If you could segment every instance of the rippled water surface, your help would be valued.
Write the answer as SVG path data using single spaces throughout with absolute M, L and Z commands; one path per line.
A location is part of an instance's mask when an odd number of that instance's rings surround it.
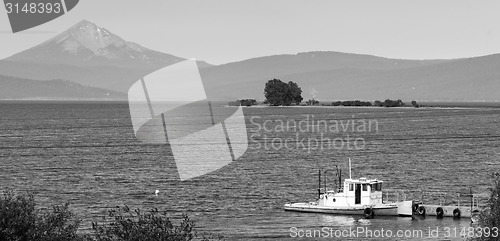
M 45 104 L 23 103 L 1 103 L 0 108 L 0 188 L 34 192 L 40 204 L 47 205 L 70 201 L 73 207 L 84 219 L 85 226 L 105 214 L 107 209 L 126 204 L 135 208 L 148 209 L 154 207 L 170 211 L 173 216 L 185 213 L 193 217 L 201 230 L 224 235 L 230 240 L 287 239 L 294 233 L 289 230 L 312 230 L 326 227 L 335 230 L 355 229 L 359 227 L 373 229 L 402 229 L 423 230 L 426 236 L 429 228 L 443 227 L 468 227 L 470 220 L 437 219 L 430 217 L 419 219 L 388 217 L 366 220 L 359 217 L 287 212 L 281 208 L 285 202 L 313 201 L 317 194 L 317 169 L 333 168 L 336 164 L 347 174 L 346 162 L 349 157 L 353 160 L 353 176 L 383 179 L 386 188 L 407 190 L 410 196 L 421 196 L 421 191 L 448 193 L 448 203 L 458 194 L 467 194 L 470 186 L 477 193 L 486 193 L 489 183 L 489 174 L 500 169 L 500 108 L 463 109 L 459 108 L 434 109 L 394 108 L 327 108 L 323 107 L 277 108 L 244 108 L 250 144 L 246 153 L 236 161 L 219 170 L 198 178 L 180 182 L 168 145 L 143 144 L 136 140 L 131 124 L 127 103 Z M 320 128 L 316 130 L 280 129 L 286 121 L 310 126 L 322 126 L 326 122 L 329 128 L 336 124 L 369 122 L 377 124 L 371 130 L 355 129 L 338 130 Z M 433 194 L 423 200 L 435 201 Z M 347 147 L 347 140 L 358 140 Z M 160 190 L 160 196 L 154 196 L 155 189 Z

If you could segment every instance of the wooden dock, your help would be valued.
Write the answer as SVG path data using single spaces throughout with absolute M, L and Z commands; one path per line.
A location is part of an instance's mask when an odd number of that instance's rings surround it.
M 474 211 L 480 211 L 474 207 L 471 211 L 471 206 L 444 206 L 438 205 L 420 204 L 417 209 L 415 213 L 416 216 L 431 216 L 442 217 L 465 218 L 471 218 Z
M 407 216 L 408 213 L 412 213 L 412 216 L 416 217 L 421 216 L 421 217 L 432 216 L 439 218 L 445 217 L 458 218 L 472 218 L 478 215 L 483 208 L 479 203 L 484 203 L 484 201 L 488 196 L 484 194 L 472 194 L 472 190 L 470 194 L 459 194 L 455 196 L 451 196 L 446 193 L 438 192 L 433 192 L 433 193 L 421 191 L 420 200 L 427 200 L 425 201 L 421 201 L 413 199 L 411 205 L 413 210 L 408 210 L 408 204 L 402 205 L 398 210 L 398 214 L 401 216 Z M 385 200 L 389 200 L 399 202 L 408 200 L 405 192 L 394 190 L 387 190 L 385 194 Z M 438 198 L 428 198 L 429 196 Z M 483 201 L 480 200 L 482 197 Z

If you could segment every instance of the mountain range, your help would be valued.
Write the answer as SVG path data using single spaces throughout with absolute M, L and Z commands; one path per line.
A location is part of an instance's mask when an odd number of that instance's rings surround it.
M 321 100 L 375 100 L 394 99 L 432 101 L 500 101 L 499 89 L 500 91 L 500 54 L 465 59 L 443 60 L 404 60 L 390 59 L 365 55 L 348 54 L 335 52 L 309 52 L 295 55 L 285 55 L 257 58 L 201 70 L 204 81 L 211 82 L 206 87 L 217 96 L 227 93 L 236 93 L 244 97 L 254 97 L 259 99 L 263 98 L 263 88 L 267 80 L 277 78 L 286 81 L 294 81 L 302 88 L 304 99 L 313 98 Z
M 0 76 L 0 95 L 2 100 L 100 100 L 118 101 L 126 99 L 126 94 L 120 92 L 107 90 L 94 87 L 86 86 L 65 80 L 53 80 L 45 81 L 29 80 L 6 76 Z
M 255 58 L 221 65 L 211 65 L 202 61 L 197 61 L 207 94 L 212 99 L 232 100 L 242 98 L 264 99 L 263 91 L 265 83 L 270 79 L 276 78 L 286 81 L 294 81 L 302 88 L 304 99 L 314 98 L 318 100 L 378 100 L 391 99 L 441 101 L 500 101 L 500 67 L 500 54 L 471 58 L 444 60 L 408 60 L 384 58 L 368 55 L 333 52 L 309 52 L 296 54 L 288 54 Z M 183 58 L 144 48 L 138 44 L 126 41 L 108 30 L 88 21 L 84 20 L 69 29 L 45 42 L 0 61 L 0 83 L 3 91 L 0 91 L 0 99 L 19 98 L 27 99 L 32 98 L 40 99 L 63 98 L 75 88 L 86 93 L 81 95 L 81 99 L 110 98 L 126 99 L 126 93 L 131 84 L 146 75 L 158 69 L 185 60 Z M 45 84 L 50 85 L 51 91 L 40 86 Z M 18 82 L 27 87 L 19 88 Z M 30 84 L 39 88 L 27 88 Z M 84 90 L 83 87 L 93 87 Z

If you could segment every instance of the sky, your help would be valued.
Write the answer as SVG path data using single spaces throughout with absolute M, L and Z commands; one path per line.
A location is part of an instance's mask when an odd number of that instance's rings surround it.
M 65 15 L 50 22 L 20 33 L 12 34 L 5 9 L 0 7 L 0 58 L 5 58 L 41 43 L 67 29 L 81 20 L 86 19 L 106 29 L 128 41 L 134 42 L 151 49 L 185 58 L 194 58 L 204 60 L 212 64 L 222 64 L 256 57 L 280 54 L 291 54 L 310 51 L 334 51 L 363 54 L 402 59 L 445 59 L 471 57 L 500 53 L 500 1 L 496 0 L 467 1 L 459 0 L 371 0 L 364 1 L 352 0 L 345 1 L 323 0 L 182 0 L 177 1 L 163 0 L 132 1 L 127 0 L 80 0 L 79 4 Z

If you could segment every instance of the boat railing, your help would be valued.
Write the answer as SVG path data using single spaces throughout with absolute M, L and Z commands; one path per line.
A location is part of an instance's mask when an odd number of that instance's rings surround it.
M 413 200 L 417 200 L 423 202 L 421 203 L 437 204 L 441 206 L 458 206 L 456 207 L 464 206 L 469 207 L 473 210 L 481 210 L 486 204 L 489 196 L 486 194 L 477 193 L 475 194 L 463 193 L 451 194 L 446 192 L 434 191 L 426 191 L 420 190 L 417 192 L 413 192 Z
M 407 197 L 407 193 L 403 190 L 393 189 L 386 189 L 382 191 L 382 200 L 384 203 L 399 202 L 406 201 L 408 196 Z

